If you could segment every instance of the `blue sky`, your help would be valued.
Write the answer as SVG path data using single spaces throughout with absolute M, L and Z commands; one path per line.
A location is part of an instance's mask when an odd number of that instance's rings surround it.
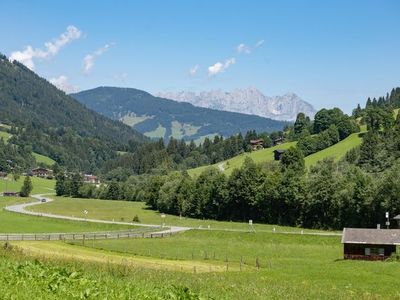
M 338 106 L 348 112 L 359 102 L 364 103 L 366 98 L 383 95 L 393 87 L 400 85 L 400 1 L 367 1 L 295 1 L 221 1 L 117 1 L 9 1 L 0 3 L 0 19 L 3 26 L 0 32 L 1 52 L 7 55 L 22 58 L 40 75 L 61 85 L 68 90 L 88 89 L 103 85 L 133 87 L 151 92 L 183 90 L 197 91 L 215 89 L 228 90 L 252 86 L 271 96 L 294 92 L 317 108 Z

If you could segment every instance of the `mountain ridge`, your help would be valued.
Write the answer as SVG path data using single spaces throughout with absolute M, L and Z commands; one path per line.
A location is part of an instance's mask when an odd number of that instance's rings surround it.
M 265 95 L 260 91 L 254 87 L 250 87 L 245 89 L 235 89 L 229 92 L 224 91 L 220 89 L 208 91 L 203 91 L 198 93 L 182 91 L 174 92 L 158 92 L 153 95 L 181 102 L 187 102 L 199 107 L 209 108 L 226 111 L 234 112 L 238 112 L 251 115 L 256 115 L 275 120 L 294 121 L 298 113 L 302 112 L 313 118 L 316 112 L 315 108 L 310 104 L 302 99 L 294 93 L 287 93 L 282 96 L 278 96 L 270 97 Z

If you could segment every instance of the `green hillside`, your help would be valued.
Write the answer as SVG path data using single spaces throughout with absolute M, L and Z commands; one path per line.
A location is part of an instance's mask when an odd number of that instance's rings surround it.
M 37 163 L 41 163 L 47 165 L 47 166 L 51 166 L 55 164 L 56 162 L 52 159 L 48 157 L 37 153 L 33 153 L 33 155 L 35 158 Z
M 244 153 L 232 158 L 222 162 L 212 165 L 214 167 L 218 168 L 222 171 L 223 170 L 228 176 L 235 169 L 241 167 L 243 163 L 247 157 L 251 158 L 254 162 L 258 163 L 262 163 L 269 162 L 274 160 L 274 150 L 280 149 L 285 150 L 296 144 L 296 142 L 289 142 L 269 148 L 248 153 Z M 197 168 L 188 170 L 189 175 L 195 176 L 199 175 L 199 174 L 210 166 L 204 166 Z
M 277 149 L 285 150 L 296 144 L 296 142 L 289 142 L 269 148 L 249 153 L 244 153 L 226 161 L 212 165 L 212 166 L 224 171 L 226 175 L 230 175 L 234 169 L 241 167 L 247 156 L 257 163 L 266 163 L 274 160 L 273 151 Z M 360 145 L 362 140 L 361 136 L 364 132 L 352 134 L 343 140 L 332 146 L 320 151 L 305 157 L 306 168 L 314 165 L 319 161 L 332 156 L 336 162 L 337 161 L 344 157 L 347 151 Z M 203 166 L 188 171 L 191 176 L 196 176 L 209 167 L 210 166 Z
M 244 134 L 249 130 L 255 130 L 258 132 L 269 132 L 282 130 L 287 123 L 282 121 L 277 121 L 257 116 L 196 107 L 188 103 L 179 102 L 153 96 L 147 92 L 130 88 L 100 87 L 94 89 L 85 91 L 71 95 L 76 99 L 91 109 L 112 119 L 119 120 L 151 138 L 161 138 L 168 139 L 171 137 L 178 139 L 202 141 L 206 136 L 221 135 L 225 137 L 240 133 Z
M 360 145 L 362 141 L 361 137 L 363 133 L 354 133 L 349 136 L 343 140 L 332 146 L 320 151 L 305 157 L 305 162 L 306 168 L 316 164 L 319 161 L 330 157 L 337 161 L 344 157 L 347 152 L 351 149 L 356 147 Z
M 111 120 L 89 109 L 42 78 L 23 65 L 15 61 L 11 63 L 5 56 L 0 55 L 0 121 L 18 128 L 13 135 L 13 144 L 25 149 L 28 145 L 35 153 L 42 155 L 36 156 L 39 161 L 51 164 L 55 161 L 59 164 L 71 169 L 77 169 L 92 172 L 100 167 L 107 161 L 116 157 L 116 151 L 123 149 L 130 143 L 143 143 L 148 140 L 143 135 L 121 122 Z M 1 132 L 2 137 L 8 138 L 7 133 Z M 51 160 L 46 159 L 42 156 L 50 156 Z

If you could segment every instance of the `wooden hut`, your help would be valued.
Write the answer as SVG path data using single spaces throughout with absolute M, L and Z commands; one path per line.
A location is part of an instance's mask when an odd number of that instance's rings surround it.
M 285 150 L 276 149 L 275 151 L 274 149 L 274 160 L 278 161 L 281 160 L 283 153 L 284 155 Z
M 342 244 L 344 244 L 344 259 L 371 260 L 383 260 L 389 257 L 396 252 L 396 245 L 400 245 L 400 229 L 376 229 L 344 228 L 342 238 Z

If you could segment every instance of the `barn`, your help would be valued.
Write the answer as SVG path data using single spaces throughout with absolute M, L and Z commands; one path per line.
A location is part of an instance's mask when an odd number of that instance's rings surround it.
M 371 260 L 383 260 L 389 257 L 396 252 L 396 246 L 400 244 L 400 229 L 376 229 L 354 228 L 344 228 L 342 238 L 342 243 L 344 246 L 344 259 Z

